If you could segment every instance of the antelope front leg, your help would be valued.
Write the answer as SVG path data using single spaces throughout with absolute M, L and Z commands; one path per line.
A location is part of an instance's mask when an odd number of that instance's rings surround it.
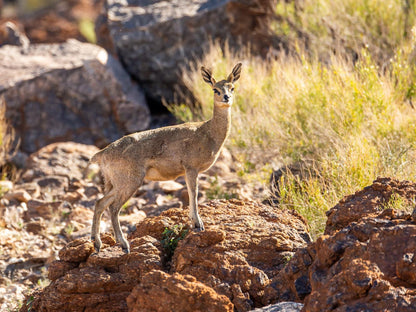
M 189 215 L 191 222 L 192 228 L 198 229 L 202 231 L 204 230 L 204 226 L 198 212 L 198 205 L 197 201 L 198 191 L 198 171 L 194 169 L 186 169 L 185 173 L 186 177 L 186 181 L 189 197 Z

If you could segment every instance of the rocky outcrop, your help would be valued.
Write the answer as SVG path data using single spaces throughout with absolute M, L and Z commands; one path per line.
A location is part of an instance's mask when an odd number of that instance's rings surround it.
M 174 100 L 175 85 L 182 85 L 181 78 L 181 70 L 188 67 L 193 60 L 201 59 L 212 41 L 220 41 L 223 45 L 226 41 L 231 49 L 239 49 L 245 45 L 249 45 L 253 53 L 260 53 L 265 55 L 273 46 L 277 47 L 277 42 L 269 28 L 269 17 L 274 11 L 274 0 L 253 0 L 243 1 L 225 0 L 219 1 L 215 0 L 157 1 L 138 0 L 133 1 L 107 0 L 105 4 L 105 14 L 98 19 L 96 29 L 98 42 L 110 51 L 116 51 L 129 73 L 141 83 L 149 97 L 159 100 L 163 97 L 170 102 Z
M 171 209 L 156 217 L 146 218 L 137 225 L 137 230 L 129 235 L 131 254 L 124 254 L 111 237 L 107 236 L 102 237 L 104 245 L 101 253 L 93 253 L 92 244 L 88 239 L 79 239 L 72 242 L 59 252 L 60 260 L 53 262 L 49 269 L 49 277 L 53 282 L 36 296 L 30 307 L 36 311 L 60 311 L 65 307 L 66 311 L 112 311 L 153 311 L 163 302 L 177 311 L 190 311 L 199 308 L 203 311 L 249 311 L 255 306 L 262 306 L 263 293 L 271 278 L 282 268 L 297 248 L 304 247 L 309 240 L 304 220 L 296 214 L 254 202 L 233 200 L 217 200 L 200 205 L 201 216 L 204 220 L 206 232 L 189 232 L 174 251 L 173 260 L 169 259 L 166 248 L 161 243 L 165 229 L 188 223 L 188 211 L 181 209 Z
M 372 185 L 357 193 L 347 197 L 328 212 L 329 220 L 344 213 L 345 218 L 338 219 L 340 223 L 328 222 L 327 233 L 305 248 L 298 250 L 285 268 L 267 286 L 265 298 L 274 302 L 285 300 L 304 301 L 304 311 L 416 311 L 416 281 L 414 271 L 416 260 L 414 253 L 416 246 L 416 220 L 409 211 L 392 209 L 394 207 L 406 208 L 412 207 L 415 198 L 416 184 L 409 182 L 385 178 L 376 180 Z
M 149 121 L 149 112 L 143 95 L 132 82 L 119 63 L 100 47 L 72 40 L 62 44 L 40 45 L 31 45 L 26 49 L 15 46 L 3 46 L 0 50 L 0 65 L 2 72 L 0 79 L 0 96 L 3 96 L 6 103 L 6 116 L 15 129 L 17 137 L 21 140 L 20 148 L 26 152 L 33 152 L 50 143 L 61 141 L 72 141 L 103 146 L 125 134 L 147 128 Z
M 336 308 L 340 311 L 354 310 L 395 311 L 416 311 L 416 288 L 415 271 L 416 259 L 414 255 L 416 248 L 416 227 L 414 223 L 392 210 L 384 215 L 374 219 L 365 219 L 361 222 L 354 223 L 332 236 L 322 236 L 317 240 L 316 245 L 317 254 L 310 268 L 311 294 L 305 299 L 305 306 L 308 311 L 331 311 Z
M 49 277 L 53 282 L 30 303 L 31 309 L 37 311 L 127 311 L 126 298 L 141 277 L 149 271 L 162 269 L 160 245 L 154 238 L 144 237 L 131 241 L 131 254 L 124 254 L 115 244 L 114 240 L 108 236 L 103 238 L 105 249 L 98 254 L 94 252 L 93 243 L 86 239 L 79 239 L 66 246 L 60 253 L 61 260 L 53 262 L 49 269 Z M 24 309 L 29 309 L 28 305 Z
M 379 178 L 371 185 L 351 195 L 347 196 L 343 199 L 334 207 L 326 213 L 328 217 L 325 230 L 325 234 L 333 235 L 336 231 L 344 228 L 352 222 L 358 221 L 362 218 L 367 217 L 377 217 L 384 210 L 393 205 L 395 200 L 403 200 L 406 206 L 411 206 L 416 196 L 416 189 L 414 183 L 407 181 L 400 181 L 389 178 Z
M 248 201 L 233 200 L 229 202 L 213 201 L 209 207 L 201 205 L 201 217 L 207 225 L 204 233 L 192 233 L 179 243 L 172 260 L 172 271 L 184 274 L 189 274 L 213 288 L 219 293 L 228 296 L 239 312 L 263 305 L 263 293 L 271 278 L 279 272 L 293 255 L 294 251 L 302 247 L 310 241 L 305 222 L 300 216 L 290 211 L 278 209 Z

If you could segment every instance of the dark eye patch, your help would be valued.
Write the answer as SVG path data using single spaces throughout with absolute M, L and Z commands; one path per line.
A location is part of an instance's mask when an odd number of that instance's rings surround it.
M 213 89 L 215 94 L 220 95 L 220 91 L 216 90 L 218 89 Z

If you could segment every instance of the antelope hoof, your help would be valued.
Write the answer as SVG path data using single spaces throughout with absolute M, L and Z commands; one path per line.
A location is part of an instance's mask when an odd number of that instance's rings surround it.
M 123 252 L 127 254 L 131 253 L 130 252 L 130 248 L 129 247 L 125 248 L 127 247 L 122 247 Z
M 96 253 L 100 253 L 99 252 L 101 248 L 102 244 L 100 239 L 92 238 L 92 241 L 94 241 L 94 248 L 96 252 Z
M 122 242 L 121 241 L 122 250 L 124 253 L 129 254 L 130 252 L 130 247 L 128 242 L 126 241 Z
M 199 232 L 201 232 L 205 230 L 205 228 L 201 220 L 200 224 L 195 224 L 194 227 L 194 231 Z

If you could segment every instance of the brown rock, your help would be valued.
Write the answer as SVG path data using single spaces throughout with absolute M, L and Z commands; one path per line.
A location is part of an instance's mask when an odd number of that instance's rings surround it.
M 22 183 L 16 184 L 14 189 L 17 190 L 23 190 L 29 193 L 32 198 L 35 199 L 39 197 L 41 193 L 40 194 L 41 189 L 39 185 L 35 182 L 29 182 L 27 183 Z
M 77 262 L 71 262 L 59 260 L 58 260 L 51 263 L 48 269 L 48 276 L 49 280 L 54 281 L 63 276 L 69 271 L 77 267 L 78 267 L 79 263 Z
M 414 252 L 414 248 L 412 251 L 403 255 L 399 261 L 397 261 L 396 266 L 396 274 L 398 278 L 411 284 L 416 285 L 416 260 Z
M 78 223 L 82 224 L 86 226 L 91 224 L 91 221 L 93 217 L 93 213 L 94 212 L 89 209 L 82 207 L 77 207 L 73 209 L 72 209 L 69 215 L 69 221 L 74 221 Z
M 81 238 L 68 243 L 64 248 L 59 251 L 59 258 L 64 261 L 73 262 L 81 262 L 86 260 L 94 251 L 94 247 L 92 242 L 87 238 Z
M 26 203 L 31 200 L 31 198 L 30 194 L 23 190 L 18 190 L 16 191 L 10 191 L 6 193 L 3 197 L 7 200 L 15 200 L 20 202 L 24 202 Z
M 131 254 L 125 254 L 115 243 L 113 238 L 107 235 L 102 235 L 103 248 L 98 254 L 93 252 L 93 244 L 87 239 L 79 239 L 70 243 L 59 252 L 61 260 L 51 264 L 50 277 L 52 281 L 42 292 L 36 295 L 32 305 L 32 311 L 116 311 L 120 312 L 127 311 L 126 298 L 143 275 L 153 270 L 160 270 L 162 266 L 160 244 L 155 238 L 148 236 L 134 239 L 130 242 L 131 248 Z
M 91 268 L 85 267 L 83 268 L 76 268 L 68 272 L 63 276 L 54 281 L 35 297 L 31 307 L 31 311 L 68 311 L 72 312 L 83 311 L 127 311 L 127 307 L 125 299 L 129 294 L 132 287 L 131 281 L 126 282 L 126 276 L 116 273 L 110 273 L 101 268 Z
M 41 220 L 31 221 L 26 223 L 25 226 L 26 231 L 27 231 L 34 234 L 41 234 L 45 231 L 46 227 L 46 225 L 43 219 L 39 219 Z
M 186 312 L 203 311 L 212 312 L 217 311 L 219 312 L 234 311 L 232 303 L 226 296 L 220 295 L 211 288 L 199 282 L 192 276 L 175 273 L 170 275 L 161 271 L 152 271 L 144 276 L 139 285 L 137 285 L 127 299 L 128 308 L 130 312 L 161 311 L 161 307 L 167 311 L 181 311 Z
M 185 218 L 185 212 L 181 209 L 177 209 L 173 208 L 163 212 L 160 216 L 148 218 L 142 222 L 138 224 L 136 231 L 130 234 L 129 237 L 131 239 L 148 235 L 155 238 L 160 241 L 162 238 L 162 234 L 165 228 L 170 228 L 177 224 L 181 223 L 185 224 L 187 222 Z
M 380 214 L 381 211 L 386 208 L 386 206 L 393 195 L 400 196 L 407 200 L 411 206 L 413 200 L 416 196 L 416 184 L 408 181 L 400 181 L 389 178 L 379 178 L 372 183 L 373 184 L 354 194 L 347 196 L 327 212 L 328 219 L 326 225 L 325 234 L 332 234 L 336 231 L 342 229 L 352 222 L 358 221 L 365 217 L 374 217 Z
M 210 176 L 216 176 L 225 177 L 231 173 L 231 169 L 235 169 L 234 166 L 234 161 L 232 156 L 230 152 L 227 148 L 223 148 L 221 151 L 219 156 L 216 161 L 213 165 L 206 173 Z
M 40 294 L 36 296 L 32 306 L 35 311 L 59 311 L 63 309 L 94 311 L 127 311 L 126 298 L 137 285 L 129 300 L 130 308 L 133 312 L 143 306 L 159 305 L 161 299 L 177 308 L 177 311 L 199 310 L 206 311 L 231 311 L 234 303 L 236 311 L 248 311 L 254 306 L 260 306 L 269 279 L 277 273 L 287 260 L 287 256 L 306 244 L 309 238 L 304 220 L 291 212 L 248 201 L 244 202 L 235 200 L 229 201 L 211 201 L 200 207 L 206 228 L 204 232 L 190 232 L 175 250 L 172 262 L 167 262 L 166 254 L 161 245 L 162 234 L 166 227 L 170 228 L 181 223 L 186 224 L 189 219 L 187 209 L 170 209 L 157 217 L 147 218 L 137 225 L 137 230 L 129 236 L 131 253 L 126 255 L 110 236 L 101 236 L 104 244 L 100 253 L 94 253 L 92 243 L 87 239 L 79 239 L 70 243 L 59 252 L 61 261 L 52 263 L 50 276 L 53 281 Z M 171 269 L 172 276 L 159 271 L 167 267 Z M 150 294 L 144 299 L 142 293 Z
M 65 197 L 69 194 L 65 194 L 68 189 L 69 184 L 68 177 L 63 176 L 59 176 L 50 175 L 43 177 L 33 180 L 39 185 L 41 194 L 49 198 L 55 198 L 58 196 L 62 196 L 62 200 L 65 200 Z M 63 196 L 61 195 L 64 194 Z
M 311 293 L 311 288 L 309 274 L 309 270 L 315 255 L 314 243 L 307 247 L 299 249 L 293 256 L 292 258 L 288 257 L 288 262 L 284 268 L 274 277 L 266 288 L 263 300 L 263 304 L 268 304 L 283 301 L 303 302 L 304 298 Z
M 309 270 L 311 285 L 311 294 L 305 298 L 305 310 L 310 311 L 332 311 L 335 307 L 340 311 L 363 309 L 378 311 L 388 310 L 393 311 L 413 311 L 416 304 L 416 291 L 414 287 L 414 274 L 409 273 L 409 268 L 414 267 L 413 258 L 409 256 L 409 251 L 416 249 L 416 240 L 411 238 L 416 236 L 416 227 L 405 220 L 396 220 L 392 222 L 381 219 L 366 218 L 361 222 L 350 226 L 330 237 L 324 236 L 316 242 L 316 257 Z
M 27 204 L 28 211 L 27 209 L 24 214 L 24 219 L 25 221 L 29 221 L 38 217 L 41 217 L 46 220 L 50 220 L 53 216 L 60 208 L 62 206 L 62 202 L 58 201 L 54 202 L 46 202 L 39 200 L 29 200 Z
M 31 11 L 29 14 L 24 14 L 20 21 L 23 25 L 28 37 L 32 43 L 51 43 L 64 42 L 68 39 L 73 38 L 85 42 L 91 37 L 86 39 L 82 31 L 83 25 L 87 20 L 93 22 L 99 12 L 99 8 L 98 1 L 94 0 L 73 0 L 71 1 L 45 2 L 35 2 L 37 7 L 42 6 L 44 7 L 33 12 L 33 4 L 24 2 L 19 4 L 19 8 Z
M 12 190 L 14 186 L 14 183 L 12 181 L 4 180 L 0 180 L 0 188 L 1 192 L 6 192 Z
M 87 185 L 89 186 L 85 187 L 84 192 L 85 196 L 87 196 L 89 198 L 93 196 L 97 195 L 101 192 L 100 191 L 97 186 L 91 185 Z

